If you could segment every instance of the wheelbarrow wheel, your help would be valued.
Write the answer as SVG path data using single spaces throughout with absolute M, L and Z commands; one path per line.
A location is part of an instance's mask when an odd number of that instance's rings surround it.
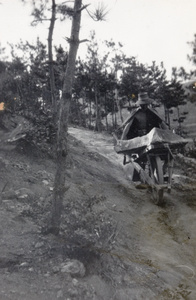
M 153 201 L 156 205 L 160 205 L 163 204 L 164 200 L 163 197 L 164 199 L 164 189 L 162 187 L 156 186 L 152 188 L 152 197 Z
M 153 162 L 153 171 L 154 181 L 156 185 L 154 186 L 152 190 L 152 194 L 153 202 L 157 205 L 161 205 L 163 202 L 164 193 L 164 189 L 158 185 L 163 185 L 164 183 L 163 167 L 163 163 L 160 157 L 159 156 L 155 156 Z
M 154 167 L 153 165 L 154 169 L 153 167 L 154 171 L 154 178 L 156 183 L 158 184 L 162 184 L 164 183 L 163 168 L 163 164 L 160 157 L 159 156 L 155 156 L 154 159 Z

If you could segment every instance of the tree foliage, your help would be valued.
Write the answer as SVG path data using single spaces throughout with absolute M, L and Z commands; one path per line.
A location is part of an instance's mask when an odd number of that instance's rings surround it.
M 178 78 L 184 78 L 188 75 L 183 68 L 179 69 L 173 68 L 173 73 L 171 82 L 167 78 L 167 74 L 163 64 L 158 65 L 154 62 L 150 65 L 142 64 L 133 56 L 128 57 L 123 52 L 123 44 L 112 41 L 104 41 L 105 53 L 101 51 L 94 32 L 92 31 L 88 45 L 86 58 L 82 60 L 79 57 L 76 66 L 75 80 L 72 91 L 72 100 L 70 104 L 70 122 L 76 124 L 91 128 L 98 130 L 102 130 L 104 125 L 108 130 L 108 114 L 112 115 L 112 125 L 115 129 L 117 125 L 117 113 L 120 114 L 122 107 L 128 102 L 131 106 L 136 102 L 138 93 L 143 91 L 148 92 L 149 96 L 156 100 L 157 105 L 162 105 L 165 109 L 166 120 L 169 121 L 169 115 L 172 109 L 186 102 L 186 97 Z M 52 58 L 49 59 L 49 47 L 40 42 L 38 38 L 36 45 L 33 45 L 28 42 L 21 42 L 15 46 L 11 45 L 11 49 L 13 60 L 10 62 L 2 61 L 0 67 L 1 71 L 0 76 L 0 92 L 5 102 L 8 109 L 19 109 L 23 115 L 32 115 L 40 110 L 45 110 L 49 115 L 52 110 L 52 94 L 55 94 L 58 107 L 60 104 L 60 98 L 63 90 L 64 76 L 66 70 L 68 58 L 68 53 L 60 46 L 55 46 L 52 54 Z M 68 3 L 56 4 L 55 1 L 49 1 L 43 0 L 34 2 L 33 10 L 34 24 L 40 22 L 51 21 L 52 4 L 56 6 L 55 17 L 61 19 L 68 18 L 72 19 L 73 15 L 73 7 L 69 7 Z M 51 74 L 50 70 L 51 65 L 53 66 L 54 88 L 52 92 Z
M 149 66 L 138 62 L 135 57 L 127 57 L 123 52 L 122 45 L 111 41 L 104 42 L 105 46 L 105 51 L 103 55 L 96 40 L 96 35 L 92 32 L 91 34 L 86 58 L 82 60 L 79 58 L 76 64 L 75 82 L 73 86 L 72 95 L 73 95 L 70 107 L 70 122 L 72 123 L 99 130 L 103 128 L 104 123 L 108 130 L 108 124 L 107 115 L 111 114 L 113 127 L 117 127 L 117 122 L 116 115 L 127 101 L 131 106 L 136 102 L 138 93 L 143 91 L 148 92 L 149 96 L 156 100 L 157 104 L 165 107 L 166 120 L 168 121 L 168 113 L 171 108 L 185 103 L 186 99 L 183 88 L 178 80 L 178 75 L 175 69 L 173 71 L 173 77 L 171 81 L 168 81 L 166 71 L 163 64 L 158 65 L 154 62 Z M 20 110 L 23 115 L 29 116 L 43 110 L 49 114 L 51 113 L 52 105 L 50 83 L 50 75 L 47 54 L 47 46 L 42 43 L 38 39 L 36 45 L 21 41 L 18 45 L 11 47 L 12 57 L 13 58 L 11 62 L 2 61 L 0 65 L 0 91 L 2 99 L 4 99 L 7 108 L 11 109 Z M 53 61 L 57 103 L 58 103 L 63 89 L 64 75 L 67 66 L 68 54 L 61 46 L 55 47 L 55 53 Z

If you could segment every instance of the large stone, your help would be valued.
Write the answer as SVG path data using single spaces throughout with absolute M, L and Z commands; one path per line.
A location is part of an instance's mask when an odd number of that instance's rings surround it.
M 34 197 L 34 193 L 29 189 L 25 188 L 21 188 L 15 191 L 16 198 L 20 200 L 25 199 L 32 198 Z
M 61 272 L 64 273 L 68 273 L 72 276 L 80 277 L 84 277 L 86 271 L 84 265 L 80 261 L 76 260 L 67 260 L 67 261 L 61 264 Z

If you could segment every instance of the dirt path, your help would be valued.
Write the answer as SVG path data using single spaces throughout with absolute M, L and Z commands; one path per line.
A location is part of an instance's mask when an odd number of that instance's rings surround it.
M 164 299 L 196 299 L 196 269 L 195 265 L 196 257 L 196 241 L 195 237 L 196 223 L 196 185 L 191 187 L 186 185 L 180 190 L 173 189 L 171 194 L 165 194 L 166 201 L 164 207 L 158 207 L 151 202 L 150 197 L 146 190 L 136 190 L 132 183 L 124 182 L 126 192 L 130 193 L 130 197 L 123 198 L 121 194 L 117 194 L 110 189 L 110 206 L 115 205 L 116 214 L 114 218 L 118 218 L 119 225 L 122 229 L 120 234 L 121 238 L 117 249 L 119 256 L 131 257 L 132 262 L 137 261 L 141 263 L 141 257 L 143 257 L 144 262 L 148 265 L 155 268 L 159 278 L 165 282 L 162 295 Z M 70 133 L 85 143 L 85 145 L 105 156 L 122 170 L 122 158 L 114 152 L 111 137 L 104 136 L 95 133 L 93 137 L 91 132 L 85 131 L 78 129 L 71 129 Z M 136 260 L 137 254 L 140 258 Z M 126 177 L 124 169 L 124 178 Z M 178 174 L 177 170 L 174 171 Z

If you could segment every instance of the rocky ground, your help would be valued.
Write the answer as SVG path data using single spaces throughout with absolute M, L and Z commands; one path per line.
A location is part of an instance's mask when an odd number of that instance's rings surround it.
M 122 157 L 117 155 L 113 149 L 113 140 L 111 136 L 77 128 L 70 128 L 70 165 L 67 171 L 67 180 L 66 184 L 69 188 L 66 194 L 60 235 L 56 237 L 51 234 L 45 234 L 44 229 L 48 222 L 50 216 L 55 166 L 53 159 L 41 153 L 35 148 L 22 143 L 17 147 L 2 142 L 5 131 L 1 131 L 0 162 L 0 189 L 1 193 L 0 228 L 0 300 L 48 300 L 60 299 L 95 300 L 188 299 L 192 300 L 196 299 L 196 240 L 195 236 L 196 224 L 196 198 L 195 161 L 179 156 L 176 160 L 174 172 L 174 182 L 171 194 L 165 194 L 165 203 L 161 206 L 155 205 L 151 199 L 151 194 L 145 189 L 140 189 L 128 179 L 128 170 L 122 167 Z

